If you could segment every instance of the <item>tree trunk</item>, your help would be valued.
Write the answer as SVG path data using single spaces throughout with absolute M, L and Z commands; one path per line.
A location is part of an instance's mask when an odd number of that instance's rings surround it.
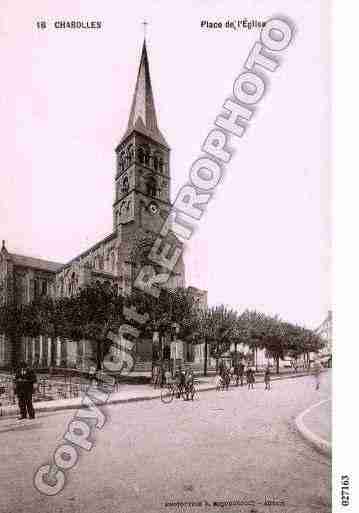
M 205 339 L 204 352 L 204 376 L 207 376 L 207 369 L 208 351 L 208 344 L 207 339 Z
M 97 340 L 97 352 L 96 356 L 97 360 L 97 370 L 100 371 L 102 370 L 102 341 Z
M 276 373 L 279 374 L 279 359 L 280 359 L 278 355 L 276 358 Z

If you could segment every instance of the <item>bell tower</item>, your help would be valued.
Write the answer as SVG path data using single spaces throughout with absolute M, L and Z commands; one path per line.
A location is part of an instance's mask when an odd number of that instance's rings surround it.
M 146 44 L 144 40 L 134 94 L 131 107 L 127 129 L 116 149 L 115 199 L 113 205 L 113 230 L 121 232 L 121 238 L 128 240 L 135 238 L 140 238 L 151 233 L 158 233 L 171 208 L 170 197 L 170 149 L 158 126 L 150 75 Z

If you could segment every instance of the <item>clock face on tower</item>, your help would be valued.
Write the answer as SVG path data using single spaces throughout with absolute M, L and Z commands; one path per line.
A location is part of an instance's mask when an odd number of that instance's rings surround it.
M 159 212 L 159 208 L 156 202 L 155 201 L 151 201 L 148 206 L 149 212 L 153 215 Z

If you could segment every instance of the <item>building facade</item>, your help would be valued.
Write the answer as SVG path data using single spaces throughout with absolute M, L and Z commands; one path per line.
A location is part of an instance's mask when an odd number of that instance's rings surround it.
M 3 241 L 0 253 L 0 303 L 13 302 L 20 304 L 28 303 L 40 296 L 49 295 L 55 298 L 74 295 L 80 287 L 95 281 L 108 283 L 116 287 L 119 294 L 130 293 L 136 273 L 141 265 L 141 253 L 159 233 L 171 209 L 170 147 L 158 126 L 146 47 L 144 42 L 127 128 L 116 149 L 116 168 L 114 184 L 113 219 L 112 233 L 66 264 L 58 263 L 11 253 Z M 86 369 L 93 359 L 93 352 L 89 341 L 54 340 L 43 337 L 28 339 L 24 337 L 21 342 L 23 359 L 39 367 L 54 366 L 70 366 Z M 185 266 L 181 255 L 167 284 L 168 288 L 185 287 Z M 11 357 L 11 341 L 0 334 L 0 368 L 9 365 Z M 144 344 L 144 354 L 138 356 L 141 360 L 150 358 L 151 349 Z M 201 302 L 206 301 L 206 293 L 193 288 Z M 175 246 L 181 247 L 181 243 L 173 233 Z

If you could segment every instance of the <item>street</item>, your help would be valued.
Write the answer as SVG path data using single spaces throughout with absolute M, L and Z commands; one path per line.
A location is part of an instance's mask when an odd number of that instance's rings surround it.
M 66 472 L 66 484 L 62 492 L 52 497 L 42 495 L 34 488 L 33 479 L 38 467 L 50 462 L 57 447 L 64 442 L 63 436 L 76 411 L 71 410 L 40 414 L 33 422 L 25 421 L 19 426 L 12 419 L 0 420 L 1 446 L 1 482 L 0 513 L 98 513 L 167 512 L 182 511 L 203 512 L 226 511 L 238 513 L 330 513 L 331 464 L 328 458 L 318 453 L 300 437 L 294 426 L 294 418 L 308 407 L 330 396 L 330 373 L 323 373 L 320 391 L 315 391 L 312 376 L 272 382 L 272 391 L 265 391 L 263 383 L 255 384 L 254 391 L 241 387 L 219 392 L 213 391 L 201 393 L 199 400 L 186 402 L 178 399 L 167 405 L 158 400 L 106 406 L 107 420 L 103 428 L 95 430 L 95 444 L 89 452 L 79 449 L 80 457 L 76 465 Z M 263 505 L 266 498 L 285 504 L 276 506 Z M 203 503 L 200 505 L 170 505 L 180 503 Z M 245 502 L 254 501 L 255 505 L 240 505 L 240 501 Z M 224 505 L 225 501 L 238 503 Z

